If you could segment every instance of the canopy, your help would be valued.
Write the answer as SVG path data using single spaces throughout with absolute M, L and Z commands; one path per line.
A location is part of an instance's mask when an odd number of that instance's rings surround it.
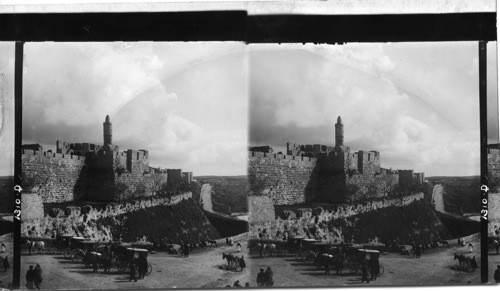
M 147 252 L 145 253 L 150 252 L 146 249 L 134 248 L 127 248 L 127 250 L 135 252 Z

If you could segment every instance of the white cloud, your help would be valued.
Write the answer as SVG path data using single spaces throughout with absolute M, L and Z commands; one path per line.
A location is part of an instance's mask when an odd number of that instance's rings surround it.
M 342 116 L 345 135 L 344 143 L 354 150 L 376 150 L 381 152 L 382 166 L 426 172 L 427 175 L 479 175 L 479 131 L 476 77 L 470 77 L 467 71 L 474 54 L 469 44 L 453 46 L 451 56 L 444 57 L 451 49 L 445 46 L 413 47 L 373 44 L 353 45 L 313 48 L 306 46 L 302 49 L 296 45 L 275 47 L 265 51 L 254 48 L 250 57 L 251 71 L 251 143 L 283 147 L 288 140 L 304 144 L 334 144 L 334 124 L 338 115 Z M 467 62 L 458 64 L 453 62 Z

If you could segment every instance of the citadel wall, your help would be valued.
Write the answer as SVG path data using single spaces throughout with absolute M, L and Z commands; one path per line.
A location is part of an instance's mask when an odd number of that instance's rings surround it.
M 48 203 L 70 201 L 82 198 L 85 194 L 85 174 L 86 176 L 85 164 L 86 158 L 80 156 L 29 150 L 22 150 L 22 178 L 24 187 L 35 188 L 35 192 L 39 194 L 43 203 Z
M 393 206 L 406 206 L 416 201 L 424 199 L 424 193 L 415 193 L 398 198 L 380 199 L 376 199 L 365 202 L 350 204 L 337 204 L 330 209 L 324 209 L 320 207 L 316 210 L 309 207 L 302 207 L 298 209 L 292 207 L 282 206 L 279 207 L 279 211 L 276 211 L 276 216 L 286 219 L 291 215 L 292 218 L 311 217 L 315 211 L 322 220 L 328 220 L 342 218 L 346 218 L 352 216 Z
M 289 204 L 295 204 L 302 203 L 312 198 L 312 194 L 308 190 L 308 186 L 316 164 L 316 158 L 303 157 L 257 152 L 249 152 L 248 175 L 252 177 L 264 188 L 267 193 L 266 195 L 271 199 L 274 205 Z
M 270 197 L 266 196 L 248 196 L 249 216 L 249 222 L 253 224 L 258 224 L 263 222 L 270 221 L 275 219 L 275 209 Z
M 21 228 L 22 235 L 50 238 L 53 234 L 53 232 L 88 237 L 95 239 L 100 239 L 113 240 L 109 227 L 96 223 L 104 218 L 113 217 L 124 214 L 161 205 L 173 206 L 192 198 L 192 192 L 187 192 L 175 196 L 162 198 L 146 198 L 128 202 L 107 204 L 105 208 L 101 209 L 92 208 L 82 211 L 74 211 L 70 212 L 60 211 L 53 211 L 53 213 L 58 213 L 58 215 L 51 216 L 47 215 L 40 217 L 27 217 L 23 216 Z M 27 198 L 26 205 L 23 202 L 23 213 L 25 206 L 29 209 L 36 207 L 39 204 L 31 198 L 33 194 L 22 194 L 23 199 Z
M 22 161 L 23 184 L 41 196 L 43 203 L 57 203 L 83 199 L 95 201 L 111 201 L 151 195 L 151 174 L 149 168 L 149 161 L 148 152 L 143 150 L 137 151 L 130 150 L 126 152 L 110 151 L 87 152 L 85 157 L 77 155 L 45 152 L 28 150 L 23 150 Z
M 44 210 L 42 198 L 39 194 L 32 194 L 24 193 L 21 195 L 22 215 L 22 221 L 36 219 L 40 219 L 44 217 Z

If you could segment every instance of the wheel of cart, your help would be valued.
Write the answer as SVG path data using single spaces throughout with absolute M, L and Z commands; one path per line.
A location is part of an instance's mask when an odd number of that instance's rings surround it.
M 129 273 L 129 264 L 125 261 L 118 260 L 116 266 L 119 273 Z
M 368 264 L 368 268 L 372 268 L 372 264 L 377 264 L 379 268 L 379 272 L 378 276 L 382 275 L 384 272 L 384 268 L 379 262 L 380 253 L 378 250 L 366 249 L 360 249 L 358 250 L 359 254 L 359 263 L 360 263 L 359 267 L 361 270 L 361 264 Z
M 313 251 L 309 250 L 305 252 L 303 256 L 303 262 L 307 264 L 309 263 L 314 264 L 315 259 L 316 261 L 317 254 Z
M 379 275 L 379 277 L 383 275 L 384 271 L 384 269 L 383 265 L 380 265 L 380 271 L 378 277 Z
M 360 262 L 348 261 L 347 265 L 347 269 L 348 269 L 350 274 L 357 274 L 361 273 L 361 264 Z
M 50 248 L 46 248 L 45 251 L 46 254 L 53 255 L 57 253 L 57 248 L 53 247 L 48 247 Z
M 151 264 L 152 263 L 148 263 L 148 267 L 146 275 L 150 275 L 152 272 L 153 268 Z
M 63 256 L 66 258 L 71 258 L 71 256 L 72 252 L 70 248 L 68 247 L 69 248 L 65 248 L 62 252 Z

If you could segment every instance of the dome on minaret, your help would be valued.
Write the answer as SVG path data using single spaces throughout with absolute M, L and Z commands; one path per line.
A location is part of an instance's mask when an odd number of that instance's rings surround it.
M 338 124 L 341 124 L 342 123 L 341 116 L 338 116 L 337 121 Z
M 110 123 L 110 119 L 109 115 L 106 115 L 105 121 L 106 123 Z

